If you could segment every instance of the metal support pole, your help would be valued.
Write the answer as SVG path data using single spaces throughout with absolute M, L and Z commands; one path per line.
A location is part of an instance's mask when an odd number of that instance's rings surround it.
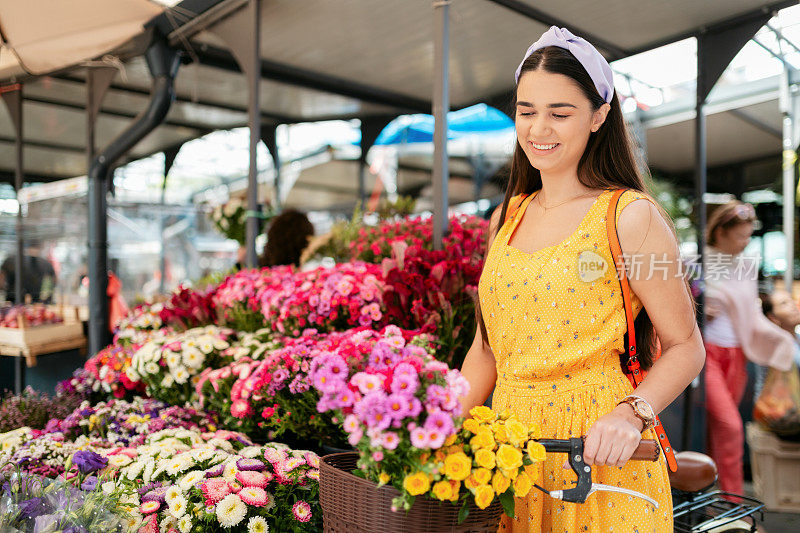
M 782 117 L 782 135 L 783 156 L 782 166 L 783 188 L 783 227 L 785 239 L 785 249 L 786 267 L 784 275 L 784 283 L 786 289 L 791 295 L 794 275 L 794 240 L 795 191 L 794 180 L 797 144 L 794 138 L 794 129 L 793 102 L 790 93 L 790 74 L 789 67 L 784 61 L 781 73 L 781 84 L 779 92 L 779 104 Z
M 252 47 L 251 66 L 249 80 L 249 107 L 248 105 L 250 135 L 248 189 L 248 214 L 246 224 L 246 263 L 249 268 L 254 268 L 258 266 L 258 258 L 256 252 L 256 239 L 259 233 L 258 190 L 257 146 L 261 139 L 260 104 L 260 69 L 261 65 L 260 52 L 260 0 L 249 0 L 253 4 L 254 14 L 251 19 Z
M 173 165 L 180 148 L 181 147 L 174 147 L 164 151 L 164 177 L 163 179 L 160 203 L 161 207 L 160 220 L 160 255 L 159 259 L 160 267 L 159 294 L 164 294 L 166 290 L 165 280 L 166 276 L 166 244 L 165 240 L 166 218 L 164 207 L 166 203 L 166 195 L 167 177 L 170 170 Z
M 18 305 L 25 303 L 23 291 L 24 247 L 24 223 L 21 202 L 19 202 L 19 194 L 24 184 L 23 139 L 23 104 L 22 85 L 18 84 L 3 89 L 1 93 L 10 115 L 15 129 L 15 189 L 18 202 L 18 207 L 15 224 L 16 242 L 16 251 L 14 265 L 14 303 Z M 22 357 L 16 357 L 15 362 L 15 390 L 17 394 L 21 393 L 24 385 L 24 366 Z
M 441 250 L 443 245 L 443 239 L 448 230 L 448 182 L 449 178 L 447 144 L 447 114 L 449 110 L 449 14 L 450 0 L 434 0 L 433 5 L 435 16 L 434 77 L 433 112 L 435 122 L 434 133 L 433 194 L 433 231 L 434 249 Z
M 152 77 L 151 99 L 147 108 L 138 115 L 137 119 L 107 146 L 91 163 L 88 176 L 89 246 L 89 263 L 88 267 L 90 283 L 89 306 L 90 317 L 89 326 L 89 354 L 93 355 L 105 346 L 110 338 L 107 289 L 108 281 L 107 256 L 107 211 L 106 194 L 108 181 L 113 164 L 127 151 L 159 125 L 164 119 L 174 98 L 174 80 L 180 63 L 178 52 L 167 45 L 166 39 L 159 35 L 155 35 L 144 56 Z

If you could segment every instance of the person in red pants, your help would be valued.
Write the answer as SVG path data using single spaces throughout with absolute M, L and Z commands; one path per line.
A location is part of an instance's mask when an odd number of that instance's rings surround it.
M 743 397 L 748 377 L 746 369 L 747 358 L 758 364 L 787 370 L 791 365 L 795 348 L 793 337 L 765 317 L 760 308 L 757 283 L 758 267 L 757 259 L 746 256 L 742 253 L 749 242 L 756 216 L 752 205 L 732 201 L 719 207 L 709 218 L 706 237 L 709 246 L 704 260 L 706 297 L 704 340 L 706 350 L 705 381 L 709 454 L 718 465 L 720 489 L 726 492 L 741 494 L 743 490 L 743 473 L 744 429 L 738 406 Z

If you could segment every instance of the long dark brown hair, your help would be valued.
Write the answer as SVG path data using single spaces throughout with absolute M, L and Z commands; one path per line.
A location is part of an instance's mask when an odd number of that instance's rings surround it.
M 623 188 L 648 193 L 637 164 L 616 92 L 610 104 L 611 108 L 604 122 L 596 132 L 591 134 L 578 165 L 578 179 L 581 184 L 591 189 Z M 559 47 L 546 47 L 532 53 L 523 63 L 520 78 L 527 72 L 536 70 L 567 76 L 575 82 L 590 102 L 594 111 L 598 110 L 605 102 L 598 92 L 590 76 L 578 60 L 568 51 Z M 496 235 L 505 219 L 510 199 L 517 195 L 532 193 L 542 188 L 541 173 L 533 167 L 517 141 L 510 169 L 510 175 L 497 227 L 490 229 Z M 656 351 L 656 332 L 644 307 L 638 315 L 634 324 L 640 363 L 645 369 L 652 365 Z M 476 320 L 481 330 L 484 344 L 488 342 L 488 335 L 478 299 L 476 303 Z M 516 88 L 512 107 L 516 111 Z M 670 217 L 660 210 L 668 222 Z

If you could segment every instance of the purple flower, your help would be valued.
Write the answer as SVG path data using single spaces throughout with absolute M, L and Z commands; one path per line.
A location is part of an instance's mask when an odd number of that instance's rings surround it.
M 266 467 L 265 463 L 257 459 L 245 458 L 240 458 L 237 462 L 237 468 L 242 471 L 263 471 Z
M 207 470 L 205 474 L 206 478 L 218 477 L 223 475 L 225 466 L 224 464 L 220 464 Z
M 421 402 L 417 398 L 412 396 L 409 401 L 409 411 L 407 416 L 411 418 L 415 418 L 421 413 L 423 408 Z
M 103 468 L 108 464 L 108 459 L 94 452 L 86 450 L 76 452 L 73 456 L 72 461 L 77 467 L 82 474 L 86 474 L 94 472 Z
M 412 394 L 416 392 L 419 386 L 419 380 L 416 373 L 412 374 L 398 374 L 396 369 L 395 371 L 391 386 L 391 390 L 396 393 Z M 398 368 L 402 365 L 406 363 L 401 363 Z
M 425 422 L 424 426 L 429 432 L 434 430 L 446 436 L 453 433 L 454 425 L 451 417 L 447 414 L 441 411 L 436 411 L 429 414 Z
M 399 443 L 399 439 L 398 434 L 394 432 L 389 431 L 384 433 L 381 437 L 381 446 L 388 450 L 392 450 L 396 449 Z
M 142 502 L 153 501 L 164 503 L 168 487 L 158 487 L 145 494 L 142 498 Z
M 370 428 L 385 429 L 391 424 L 392 418 L 386 410 L 386 403 L 387 395 L 382 391 L 374 391 L 364 396 L 361 402 L 356 405 L 353 412 Z
M 342 391 L 338 393 L 335 400 L 335 404 L 340 408 L 350 407 L 353 406 L 356 400 L 356 394 L 350 390 L 345 386 Z
M 42 498 L 38 497 L 36 497 L 22 501 L 18 504 L 22 515 L 28 518 L 35 518 L 44 514 L 47 512 Z
M 344 386 L 344 382 L 340 376 L 332 373 L 326 366 L 320 366 L 320 367 L 314 376 L 314 385 L 316 389 L 324 393 L 334 393 Z
M 82 490 L 90 492 L 95 490 L 99 479 L 95 476 L 88 476 L 81 485 Z
M 394 420 L 402 420 L 409 415 L 410 407 L 410 402 L 408 397 L 402 394 L 390 394 L 386 400 L 386 404 L 388 412 Z
M 443 432 L 436 429 L 427 430 L 428 446 L 433 449 L 441 448 L 444 444 L 447 435 Z

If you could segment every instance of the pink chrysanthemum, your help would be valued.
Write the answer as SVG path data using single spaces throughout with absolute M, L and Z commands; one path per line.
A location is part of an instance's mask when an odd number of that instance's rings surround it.
M 148 501 L 141 505 L 140 509 L 141 513 L 147 515 L 155 512 L 159 510 L 161 506 L 161 503 L 157 501 Z
M 268 495 L 262 488 L 256 487 L 245 487 L 239 492 L 239 496 L 246 504 L 254 506 L 262 507 L 267 505 L 269 501 Z
M 244 486 L 247 487 L 253 487 L 264 488 L 267 484 L 267 478 L 263 473 L 254 471 L 241 471 L 236 473 L 236 480 Z
M 143 524 L 138 533 L 159 533 L 159 529 L 157 520 L 156 515 L 151 515 L 149 520 Z
M 307 452 L 304 457 L 308 465 L 314 468 L 319 468 L 320 464 L 318 455 L 312 452 Z
M 236 481 L 228 482 L 228 486 L 231 492 L 232 493 L 237 494 L 242 490 L 243 486 L 242 484 Z
M 231 492 L 227 482 L 224 478 L 214 478 L 204 481 L 201 485 L 201 490 L 207 501 L 209 501 L 215 504 L 220 501 Z
M 264 456 L 269 462 L 274 463 L 279 463 L 285 460 L 287 456 L 284 451 L 273 448 L 266 448 L 264 451 Z
M 308 522 L 311 518 L 312 515 L 311 510 L 311 506 L 306 502 L 301 500 L 294 504 L 292 509 L 295 519 L 301 522 Z

